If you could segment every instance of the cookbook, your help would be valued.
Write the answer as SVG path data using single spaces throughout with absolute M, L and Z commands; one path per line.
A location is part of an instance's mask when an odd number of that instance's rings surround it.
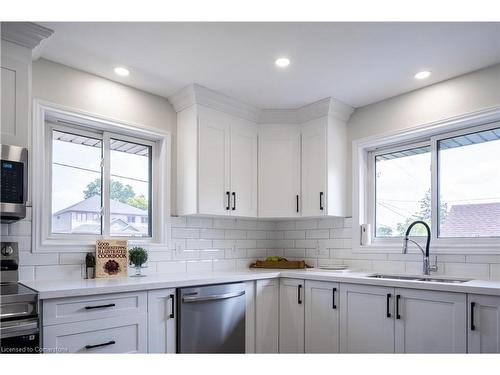
M 128 261 L 127 257 L 128 253 L 128 247 L 127 240 L 96 240 L 96 278 L 102 278 L 127 277 L 127 269 Z

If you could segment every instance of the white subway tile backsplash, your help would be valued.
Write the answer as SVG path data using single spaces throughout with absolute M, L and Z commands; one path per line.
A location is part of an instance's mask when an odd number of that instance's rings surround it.
M 471 278 L 485 279 L 489 279 L 490 273 L 490 268 L 488 264 L 461 263 L 460 263 L 445 263 L 445 274 L 452 276 Z
M 310 219 L 306 220 L 299 220 L 295 222 L 295 229 L 314 229 L 318 228 L 318 220 L 316 219 Z
M 289 231 L 285 231 L 284 234 L 284 239 L 305 239 L 305 230 L 293 230 Z
M 217 259 L 213 261 L 213 270 L 216 271 L 235 271 L 236 269 L 236 260 L 234 259 Z
M 27 266 L 32 265 L 55 265 L 59 264 L 59 253 L 39 253 L 23 252 L 19 252 L 19 264 Z M 78 263 L 83 265 L 83 262 Z
M 172 228 L 172 238 L 187 238 L 185 239 L 194 238 L 199 238 L 200 236 L 200 230 L 196 228 Z
M 60 265 L 46 266 L 42 265 L 35 268 L 35 278 L 39 280 L 68 280 L 81 279 L 83 276 L 83 265 Z
M 152 244 L 148 246 L 149 257 L 145 274 L 160 273 L 184 272 L 188 269 L 192 272 L 204 272 L 208 270 L 228 270 L 245 269 L 257 259 L 278 255 L 293 260 L 304 260 L 312 266 L 318 265 L 345 264 L 356 270 L 395 273 L 421 274 L 422 257 L 419 251 L 412 248 L 410 254 L 386 252 L 361 253 L 352 251 L 352 218 L 342 218 L 300 219 L 279 221 L 224 218 L 173 217 L 169 221 L 169 241 L 166 246 Z M 20 278 L 25 280 L 42 279 L 68 279 L 84 277 L 84 263 L 85 253 L 31 253 L 31 220 L 24 220 L 14 224 L 1 226 L 2 241 L 18 241 L 20 253 Z M 438 255 L 439 274 L 483 279 L 500 280 L 500 247 L 498 255 L 469 255 L 447 254 Z
M 20 266 L 18 270 L 19 274 L 18 272 L 19 281 L 33 281 L 35 278 L 35 267 L 33 266 Z
M 23 220 L 19 221 L 11 224 L 9 224 L 9 235 L 12 236 L 30 236 L 31 234 L 31 221 Z
M 244 230 L 225 230 L 225 239 L 246 239 L 246 233 L 248 233 Z
M 208 249 L 212 248 L 212 240 L 198 239 L 187 239 L 186 242 L 186 249 L 192 250 L 203 249 Z
M 203 228 L 212 228 L 213 223 L 212 219 L 208 218 L 187 217 L 186 222 L 186 227 Z
M 212 271 L 212 261 L 210 260 L 201 260 L 197 261 L 187 261 L 186 264 L 187 268 L 187 272 L 191 272 L 195 273 L 200 272 L 207 272 Z
M 309 239 L 328 239 L 329 237 L 329 230 L 327 229 L 313 229 L 309 230 L 306 230 L 306 238 Z
M 157 265 L 157 272 L 161 274 L 162 273 L 173 273 L 186 272 L 187 268 L 186 263 L 186 261 L 182 261 L 180 262 L 158 262 Z

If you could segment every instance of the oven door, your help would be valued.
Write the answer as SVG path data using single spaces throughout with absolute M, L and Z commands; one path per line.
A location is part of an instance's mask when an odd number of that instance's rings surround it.
M 32 354 L 40 353 L 39 323 L 37 318 L 32 318 L 28 319 L 20 319 L 0 322 L 0 354 L 19 354 L 23 353 Z

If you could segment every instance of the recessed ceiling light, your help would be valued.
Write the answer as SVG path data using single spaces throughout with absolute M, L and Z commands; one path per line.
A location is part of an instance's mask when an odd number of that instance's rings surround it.
M 281 68 L 287 67 L 290 63 L 290 61 L 289 59 L 285 57 L 282 57 L 275 60 L 276 67 L 277 66 Z
M 115 74 L 119 75 L 120 76 L 127 76 L 131 73 L 130 72 L 127 68 L 123 67 L 115 67 L 114 70 Z
M 431 72 L 429 71 L 421 71 L 414 75 L 415 78 L 420 80 L 428 78 L 431 74 Z

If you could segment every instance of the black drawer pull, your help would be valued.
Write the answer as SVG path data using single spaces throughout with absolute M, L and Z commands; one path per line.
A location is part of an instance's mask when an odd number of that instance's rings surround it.
M 114 307 L 115 305 L 115 303 L 111 303 L 111 304 L 100 305 L 92 306 L 85 306 L 85 309 L 88 310 L 94 309 L 105 308 Z
M 470 305 L 470 327 L 471 331 L 475 331 L 476 329 L 475 323 L 474 320 L 474 312 L 476 303 L 475 302 L 471 302 Z
M 86 344 L 85 349 L 91 349 L 101 347 L 112 345 L 116 343 L 114 340 L 111 340 L 111 341 L 104 343 L 93 345 L 87 345 Z
M 226 210 L 230 210 L 230 192 L 228 191 L 226 192 L 227 198 L 227 203 Z
M 175 314 L 174 316 L 175 302 L 175 296 L 174 294 L 170 294 L 170 296 L 169 296 L 171 300 L 171 312 L 169 316 L 170 318 L 174 318 Z
M 386 316 L 387 318 L 391 318 L 390 307 L 390 299 L 392 296 L 389 292 L 386 297 Z
M 298 304 L 302 304 L 301 293 L 302 286 L 300 283 L 298 286 Z
M 296 195 L 296 211 L 298 214 L 299 210 L 299 195 Z
M 396 319 L 401 319 L 401 315 L 399 313 L 399 302 L 401 297 L 402 296 L 398 295 L 396 297 Z
M 323 197 L 324 193 L 322 192 L 319 193 L 320 197 L 320 210 L 323 210 L 324 209 L 323 204 Z
M 337 288 L 333 288 L 332 291 L 332 309 L 336 309 L 337 307 L 335 303 L 335 294 L 337 290 Z
M 233 200 L 233 205 L 232 210 L 236 210 L 236 193 L 234 192 L 232 192 Z

